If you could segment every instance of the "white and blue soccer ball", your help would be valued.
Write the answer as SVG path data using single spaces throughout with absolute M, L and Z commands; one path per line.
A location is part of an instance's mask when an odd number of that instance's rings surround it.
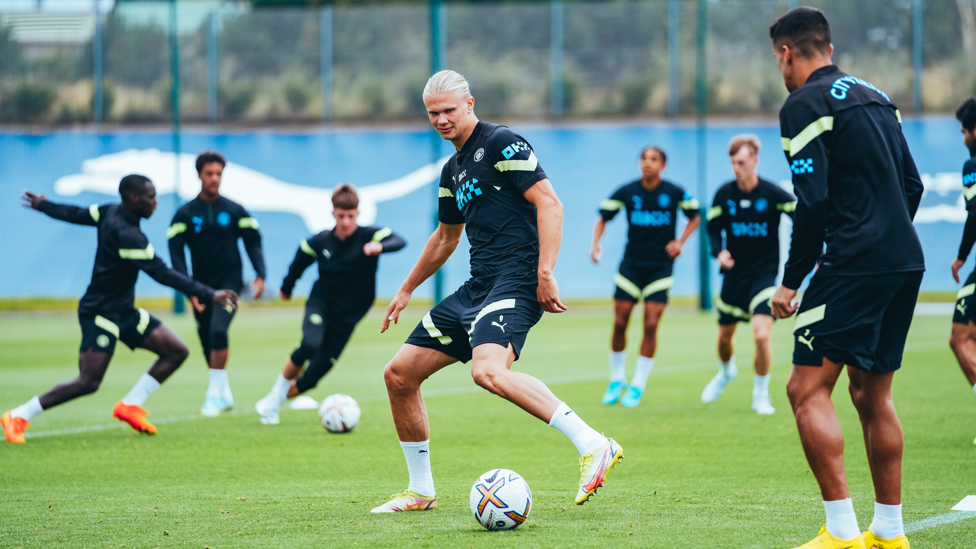
M 327 397 L 322 403 L 319 409 L 319 417 L 324 428 L 333 433 L 345 433 L 351 431 L 358 425 L 361 415 L 361 411 L 355 399 L 350 396 L 343 394 L 334 394 Z
M 473 485 L 470 496 L 470 508 L 476 520 L 489 531 L 515 529 L 529 517 L 532 501 L 532 493 L 527 483 L 519 474 L 507 469 L 496 469 L 484 473 Z

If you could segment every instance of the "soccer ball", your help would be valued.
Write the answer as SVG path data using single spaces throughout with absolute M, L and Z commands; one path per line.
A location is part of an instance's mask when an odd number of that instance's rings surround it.
M 319 409 L 319 417 L 324 428 L 333 433 L 345 433 L 354 429 L 360 421 L 361 411 L 356 400 L 350 396 L 343 394 L 334 394 L 327 397 L 322 403 Z
M 513 471 L 506 469 L 496 469 L 485 473 L 474 483 L 470 496 L 470 508 L 476 520 L 489 531 L 515 529 L 527 519 L 531 508 L 532 498 L 531 490 L 523 478 Z

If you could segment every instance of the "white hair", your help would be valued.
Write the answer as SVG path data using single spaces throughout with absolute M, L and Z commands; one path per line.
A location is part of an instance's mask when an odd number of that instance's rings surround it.
M 424 100 L 446 92 L 454 92 L 462 99 L 467 99 L 471 97 L 469 85 L 466 79 L 460 74 L 451 70 L 441 70 L 429 78 L 423 92 L 423 98 Z

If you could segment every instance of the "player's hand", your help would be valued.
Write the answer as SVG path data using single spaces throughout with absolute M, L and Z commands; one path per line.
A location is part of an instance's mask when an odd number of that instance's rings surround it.
M 952 261 L 950 266 L 951 270 L 952 276 L 956 283 L 960 283 L 959 271 L 965 263 L 961 260 L 957 258 Z
M 597 244 L 592 247 L 590 254 L 590 258 L 593 263 L 599 265 L 601 262 L 603 250 L 601 245 Z
M 539 278 L 539 284 L 537 290 L 537 299 L 544 311 L 552 313 L 559 313 L 567 311 L 567 307 L 560 302 L 559 297 L 558 285 L 553 275 L 544 275 L 540 273 Z
M 373 256 L 380 255 L 383 250 L 383 245 L 379 242 L 373 242 L 371 241 L 364 245 L 363 249 L 365 256 Z
M 797 290 L 787 288 L 781 284 L 771 300 L 772 315 L 776 318 L 783 319 L 790 317 L 795 313 L 800 304 L 794 304 L 793 300 L 797 294 Z
M 224 289 L 218 290 L 214 293 L 213 301 L 215 305 L 223 307 L 230 306 L 236 310 L 239 303 L 239 297 L 237 293 L 231 290 Z
M 384 333 L 389 327 L 391 320 L 394 324 L 398 323 L 400 313 L 409 303 L 412 294 L 401 289 L 397 293 L 388 307 L 382 323 L 380 333 Z
M 253 299 L 256 300 L 262 296 L 265 289 L 265 283 L 263 279 L 256 277 L 249 286 L 252 292 Z
M 283 291 L 279 289 L 278 295 L 280 299 L 286 301 L 290 301 L 292 297 L 290 294 L 285 294 Z
M 683 244 L 677 240 L 671 240 L 666 246 L 666 251 L 671 259 L 676 259 L 682 252 Z
M 721 268 L 726 271 L 731 270 L 734 266 L 735 262 L 728 250 L 723 250 L 717 255 L 717 259 Z
M 196 296 L 190 296 L 191 305 L 198 314 L 204 312 L 206 305 L 200 302 Z
M 46 196 L 42 193 L 35 194 L 24 189 L 20 198 L 23 200 L 22 206 L 37 210 L 41 203 L 47 200 Z

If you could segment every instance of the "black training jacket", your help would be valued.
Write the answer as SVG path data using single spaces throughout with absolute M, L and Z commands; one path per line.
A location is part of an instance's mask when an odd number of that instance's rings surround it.
M 967 160 L 963 168 L 963 191 L 967 213 L 967 219 L 964 227 L 963 236 L 957 256 L 961 261 L 965 262 L 976 240 L 976 155 Z
M 794 191 L 798 199 L 794 220 L 792 243 L 782 285 L 795 290 L 820 259 L 819 275 L 860 276 L 924 270 L 923 252 L 912 222 L 920 202 L 923 186 L 902 131 L 900 113 L 885 93 L 866 81 L 843 73 L 831 64 L 814 71 L 805 83 L 790 94 L 780 112 L 783 147 L 792 172 Z
M 182 206 L 176 213 L 168 231 L 170 255 L 174 270 L 188 275 L 184 247 L 189 245 L 194 279 L 216 288 L 225 288 L 240 292 L 243 288 L 243 266 L 237 244 L 239 238 L 243 240 L 245 249 L 258 278 L 266 279 L 266 270 L 258 224 L 240 204 L 220 196 L 215 202 L 209 203 L 197 197 Z
M 213 289 L 169 268 L 157 254 L 140 228 L 140 217 L 127 211 L 118 204 L 94 205 L 87 208 L 44 201 L 38 205 L 38 210 L 53 218 L 77 224 L 97 227 L 98 245 L 90 284 L 79 305 L 79 314 L 91 315 L 107 312 L 127 311 L 134 308 L 134 289 L 140 270 L 144 271 L 159 283 L 197 297 L 206 302 L 213 301 Z

